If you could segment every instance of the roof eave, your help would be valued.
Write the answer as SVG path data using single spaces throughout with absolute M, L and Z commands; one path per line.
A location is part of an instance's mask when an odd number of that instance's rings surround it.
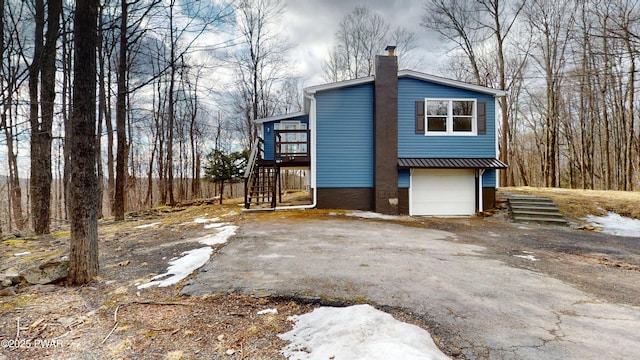
M 411 70 L 400 70 L 397 77 L 408 77 L 440 84 L 487 94 L 496 97 L 502 97 L 506 96 L 508 92 L 505 90 L 500 90 L 478 85 L 467 83 L 460 81 L 441 77 Z
M 374 76 L 365 77 L 337 82 L 319 85 L 308 87 L 304 89 L 304 92 L 308 94 L 314 94 L 321 91 L 331 90 L 336 89 L 353 86 L 374 82 Z
M 275 121 L 283 120 L 296 117 L 305 116 L 308 114 L 304 112 L 297 112 L 295 113 L 285 114 L 258 119 L 253 120 L 254 123 L 259 124 Z

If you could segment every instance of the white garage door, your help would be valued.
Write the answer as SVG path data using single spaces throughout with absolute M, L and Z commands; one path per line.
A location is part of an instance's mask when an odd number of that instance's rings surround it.
M 410 215 L 417 215 L 453 216 L 458 215 L 473 215 L 475 212 L 475 176 L 474 170 L 464 169 L 414 169 L 411 176 L 410 199 Z

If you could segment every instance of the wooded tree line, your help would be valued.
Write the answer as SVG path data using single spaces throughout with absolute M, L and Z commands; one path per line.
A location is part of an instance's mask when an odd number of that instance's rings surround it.
M 253 119 L 300 109 L 299 79 L 285 72 L 287 63 L 280 52 L 287 39 L 275 29 L 274 22 L 283 9 L 283 0 L 198 1 L 194 0 L 97 0 L 96 93 L 96 140 L 95 169 L 98 180 L 98 217 L 115 216 L 116 220 L 124 219 L 125 212 L 162 204 L 172 205 L 192 198 L 216 196 L 216 186 L 200 183 L 202 163 L 209 153 L 239 151 L 250 146 L 256 135 L 251 123 Z M 0 78 L 1 84 L 0 143 L 6 153 L 7 181 L 0 181 L 1 200 L 0 232 L 31 229 L 40 234 L 49 232 L 52 220 L 68 219 L 69 191 L 72 158 L 84 155 L 71 152 L 69 137 L 74 96 L 74 19 L 77 3 L 60 0 L 0 0 Z
M 451 61 L 447 66 L 448 72 L 459 79 L 508 91 L 508 96 L 499 102 L 502 112 L 500 148 L 501 159 L 510 165 L 501 175 L 500 184 L 601 189 L 636 190 L 639 185 L 640 146 L 636 90 L 636 62 L 640 55 L 640 5 L 637 0 L 428 0 L 424 7 L 423 27 L 440 34 L 452 46 Z
M 635 89 L 640 28 L 640 6 L 636 0 L 424 0 L 423 33 L 417 35 L 402 27 L 392 29 L 382 16 L 366 6 L 357 6 L 342 19 L 323 67 L 325 80 L 338 81 L 372 74 L 374 57 L 390 44 L 396 44 L 401 68 L 420 68 L 425 63 L 418 55 L 416 38 L 429 32 L 439 34 L 449 49 L 443 75 L 508 91 L 508 96 L 500 101 L 500 156 L 510 167 L 501 173 L 500 185 L 558 186 L 591 189 L 637 189 L 640 146 Z M 284 0 L 239 0 L 219 1 L 101 0 L 97 6 L 96 89 L 96 164 L 98 215 L 124 219 L 125 212 L 162 204 L 172 205 L 193 198 L 218 195 L 215 188 L 199 180 L 208 158 L 249 149 L 257 136 L 254 119 L 302 109 L 301 79 L 290 71 L 288 51 L 293 48 L 277 23 L 284 10 Z M 0 181 L 0 230 L 32 229 L 39 233 L 48 233 L 53 216 L 66 219 L 71 158 L 81 155 L 71 152 L 67 139 L 73 103 L 74 33 L 75 2 L 59 0 L 0 0 L 0 66 L 1 98 L 0 128 L 6 161 L 6 181 Z

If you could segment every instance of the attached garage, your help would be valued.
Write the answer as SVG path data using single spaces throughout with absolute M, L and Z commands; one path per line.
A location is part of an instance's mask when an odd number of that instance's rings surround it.
M 403 203 L 408 205 L 408 214 L 414 216 L 469 216 L 483 210 L 483 187 L 482 178 L 486 169 L 501 169 L 506 168 L 505 164 L 496 159 L 478 158 L 398 158 L 398 168 L 409 173 L 409 186 L 407 194 L 408 202 Z
M 475 214 L 476 208 L 476 190 L 475 171 L 471 169 L 415 169 L 411 171 L 410 197 L 410 215 L 435 215 L 442 216 L 471 215 Z

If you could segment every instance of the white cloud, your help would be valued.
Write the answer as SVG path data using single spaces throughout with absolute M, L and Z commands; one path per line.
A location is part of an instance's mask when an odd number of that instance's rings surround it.
M 288 0 L 283 19 L 284 32 L 289 36 L 290 40 L 297 45 L 291 53 L 291 57 L 297 65 L 298 70 L 306 81 L 305 86 L 317 85 L 324 82 L 322 78 L 322 64 L 334 42 L 334 36 L 342 19 L 352 11 L 354 7 L 364 3 L 360 1 L 327 0 L 320 2 L 309 0 Z M 426 58 L 422 68 L 414 70 L 436 73 L 443 59 L 442 51 L 438 50 L 440 43 L 438 36 L 428 31 L 420 25 L 424 11 L 422 2 L 407 0 L 375 0 L 365 2 L 369 8 L 383 16 L 393 30 L 399 26 L 406 28 L 416 34 L 418 47 L 415 51 L 421 56 Z

